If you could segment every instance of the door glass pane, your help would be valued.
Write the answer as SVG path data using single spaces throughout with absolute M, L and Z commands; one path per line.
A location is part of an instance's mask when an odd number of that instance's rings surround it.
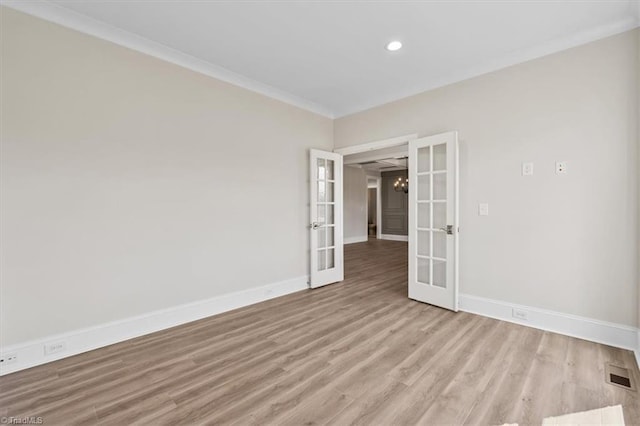
M 317 222 L 323 224 L 326 222 L 325 205 L 323 204 L 318 204 L 317 207 Z
M 417 171 L 418 173 L 422 172 L 426 172 L 430 171 L 430 147 L 424 147 L 422 148 L 418 148 L 417 167 Z
M 326 250 L 322 249 L 320 251 L 319 249 L 317 253 L 318 257 L 318 270 L 321 271 L 326 269 Z
M 326 205 L 326 224 L 334 224 L 334 205 Z
M 330 269 L 335 267 L 335 256 L 334 249 L 328 249 L 327 252 L 327 269 Z
M 326 201 L 331 202 L 335 201 L 334 200 L 334 183 L 328 182 L 326 184 Z
M 431 189 L 430 186 L 430 181 L 431 175 L 419 175 L 418 178 L 418 201 L 427 201 L 431 199 L 430 196 Z
M 433 257 L 446 258 L 446 254 L 447 234 L 444 232 L 433 232 Z
M 317 232 L 318 242 L 318 248 L 322 248 L 326 247 L 326 231 L 324 227 L 320 227 L 316 232 Z
M 418 231 L 417 244 L 417 254 L 424 256 L 430 256 L 430 231 Z
M 326 169 L 326 178 L 329 180 L 333 180 L 334 178 L 334 161 L 332 160 L 327 160 Z
M 446 144 L 442 144 L 433 146 L 433 171 L 443 170 L 447 169 L 446 168 Z
M 318 181 L 318 196 L 317 200 L 320 202 L 325 202 L 326 200 L 326 182 L 322 181 Z
M 326 179 L 326 172 L 325 159 L 318 158 L 317 160 L 318 174 L 318 180 L 322 180 Z
M 430 263 L 430 259 L 417 258 L 417 281 L 425 284 L 429 284 Z
M 433 200 L 442 200 L 446 199 L 446 173 L 433 174 Z
M 334 236 L 335 228 L 333 227 L 326 227 L 326 237 L 327 247 L 330 247 L 334 246 Z
M 442 228 L 446 227 L 446 202 L 441 202 L 439 203 L 433 203 L 433 228 Z
M 430 210 L 430 203 L 419 203 L 417 208 L 418 214 L 417 212 L 418 226 L 420 228 L 431 228 L 430 217 L 431 217 Z
M 446 262 L 442 261 L 434 260 L 433 263 L 433 285 L 444 288 L 446 288 Z

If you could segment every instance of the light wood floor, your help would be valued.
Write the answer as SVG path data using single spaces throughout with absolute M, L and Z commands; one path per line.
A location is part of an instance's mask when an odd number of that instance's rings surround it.
M 374 240 L 345 247 L 346 280 L 342 283 L 273 300 L 0 378 L 0 416 L 42 416 L 45 424 L 202 424 L 376 424 L 501 424 L 505 423 L 540 424 L 543 418 L 622 403 L 627 424 L 640 424 L 640 401 L 639 394 L 604 383 L 604 364 L 610 362 L 632 369 L 637 383 L 639 376 L 631 352 L 461 312 L 454 313 L 406 299 L 407 263 L 406 243 Z

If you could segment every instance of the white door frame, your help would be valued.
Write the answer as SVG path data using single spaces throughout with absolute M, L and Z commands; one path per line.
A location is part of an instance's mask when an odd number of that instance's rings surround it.
M 378 177 L 376 180 L 376 237 L 378 240 L 381 239 L 382 231 L 381 229 L 382 225 L 381 215 L 382 217 L 381 208 L 381 194 L 382 178 Z
M 371 187 L 367 186 L 367 189 L 376 189 L 376 238 L 380 240 L 381 234 L 381 202 L 380 204 L 381 196 L 381 187 L 382 181 L 381 177 L 375 176 L 376 182 L 375 187 Z M 366 222 L 368 225 L 368 204 L 365 215 L 366 213 Z M 373 176 L 367 176 L 367 179 L 375 177 Z M 368 202 L 368 191 L 367 194 L 367 204 Z M 368 228 L 367 230 L 367 237 L 368 235 Z
M 388 148 L 405 146 L 408 154 L 408 147 L 409 141 L 417 139 L 419 134 L 413 133 L 392 138 L 364 143 L 358 145 L 334 149 L 333 152 L 343 156 L 368 152 L 372 152 L 372 155 L 367 157 L 367 161 L 381 160 L 389 157 L 389 153 L 377 155 L 374 151 Z M 382 236 L 381 227 L 381 187 L 382 183 L 381 178 L 377 178 L 377 203 L 376 238 L 380 240 Z M 350 164 L 346 160 L 344 164 Z M 366 222 L 368 223 L 368 218 Z
M 371 151 L 398 146 L 407 145 L 409 141 L 414 140 L 418 138 L 418 134 L 409 134 L 388 139 L 380 140 L 347 147 L 334 149 L 333 152 L 343 155 L 343 156 Z M 380 158 L 381 159 L 388 158 L 387 156 Z
M 406 146 L 408 151 L 409 141 L 418 139 L 418 134 L 415 133 L 387 139 L 375 141 L 347 147 L 334 149 L 333 151 L 344 156 L 354 154 L 364 153 L 377 150 L 394 147 Z M 458 229 L 459 225 L 459 207 L 456 207 L 455 212 L 456 238 L 454 253 L 455 262 L 454 283 L 456 290 L 456 311 L 457 309 L 457 302 L 459 295 L 459 235 Z M 381 178 L 378 178 L 377 187 L 377 238 L 380 239 L 381 235 Z M 456 166 L 455 191 L 456 195 L 456 206 L 458 206 L 457 194 L 459 194 L 459 180 L 458 176 L 459 170 L 459 152 L 456 147 L 456 154 L 455 158 Z M 366 159 L 373 160 L 388 158 L 388 154 L 383 154 L 378 158 L 373 151 L 371 157 Z

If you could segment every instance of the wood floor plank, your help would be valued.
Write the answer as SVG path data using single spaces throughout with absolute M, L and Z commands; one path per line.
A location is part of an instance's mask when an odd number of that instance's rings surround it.
M 607 362 L 629 369 L 637 384 L 640 377 L 632 352 L 465 313 L 455 313 L 407 299 L 407 243 L 372 239 L 367 242 L 345 246 L 345 280 L 341 283 L 288 295 L 9 375 L 0 378 L 0 414 L 5 417 L 42 416 L 46 425 L 176 425 L 181 424 L 250 425 L 352 424 L 371 425 L 540 423 L 544 417 L 622 404 L 627 425 L 640 424 L 640 401 L 636 392 L 605 384 L 604 369 Z

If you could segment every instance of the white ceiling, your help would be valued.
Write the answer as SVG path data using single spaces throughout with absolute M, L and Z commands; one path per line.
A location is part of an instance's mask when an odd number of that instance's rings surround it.
M 52 0 L 56 5 L 45 2 L 2 0 L 4 4 L 131 47 L 332 117 L 339 117 L 417 93 L 627 30 L 638 26 L 640 3 L 634 0 L 578 1 L 307 1 L 178 1 Z M 386 43 L 395 38 L 405 43 L 402 50 L 392 53 L 383 49 Z

